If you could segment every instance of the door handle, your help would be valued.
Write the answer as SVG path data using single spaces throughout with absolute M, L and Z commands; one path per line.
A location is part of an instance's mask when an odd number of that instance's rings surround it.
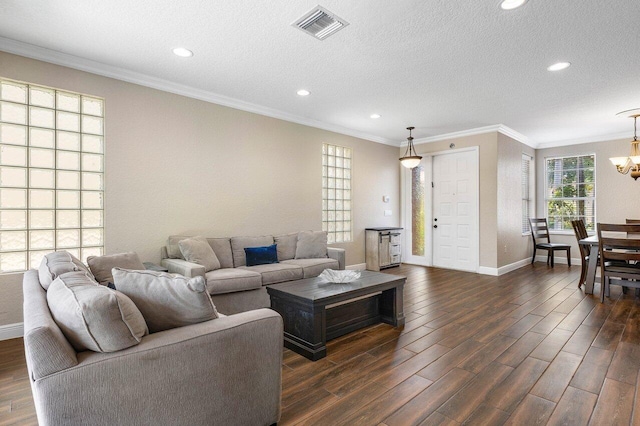
M 433 228 L 438 228 L 438 226 L 437 225 L 433 225 Z

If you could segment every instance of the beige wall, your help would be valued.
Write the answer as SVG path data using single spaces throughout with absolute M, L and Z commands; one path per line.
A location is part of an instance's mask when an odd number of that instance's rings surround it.
M 416 145 L 416 151 L 420 154 L 432 153 L 450 150 L 449 145 L 454 142 L 456 149 L 472 147 L 479 147 L 480 203 L 480 216 L 479 220 L 480 226 L 479 244 L 480 248 L 479 263 L 480 267 L 497 268 L 497 224 L 496 220 L 497 196 L 496 184 L 497 180 L 497 133 L 487 133 L 472 136 Z M 400 148 L 400 155 L 404 154 L 405 148 Z
M 624 223 L 626 218 L 640 218 L 640 181 L 635 181 L 628 175 L 619 174 L 609 160 L 610 157 L 623 156 L 629 155 L 631 136 L 627 139 L 543 149 L 536 150 L 537 198 L 537 212 L 540 217 L 545 217 L 544 170 L 545 158 L 557 156 L 596 154 L 596 221 L 606 223 Z M 580 258 L 576 240 L 572 232 L 565 235 L 552 235 L 552 241 L 572 244 L 571 256 L 575 259 Z
M 106 101 L 106 177 L 105 211 L 106 253 L 137 251 L 143 260 L 159 262 L 159 249 L 170 234 L 202 234 L 208 236 L 260 235 L 321 228 L 321 146 L 324 142 L 353 148 L 353 210 L 354 242 L 338 245 L 347 249 L 347 264 L 364 263 L 364 228 L 371 226 L 399 226 L 399 172 L 397 148 L 196 100 L 84 72 L 0 52 L 0 76 L 103 97 Z M 21 274 L 0 275 L 0 325 L 21 322 Z M 382 203 L 383 194 L 391 197 L 391 204 Z M 385 209 L 392 209 L 393 214 L 390 218 L 383 215 Z
M 522 153 L 535 156 L 535 150 L 498 132 L 497 194 L 497 261 L 498 267 L 509 265 L 531 256 L 532 247 L 531 236 L 522 234 L 521 220 L 522 216 L 522 188 L 520 184 L 521 180 Z

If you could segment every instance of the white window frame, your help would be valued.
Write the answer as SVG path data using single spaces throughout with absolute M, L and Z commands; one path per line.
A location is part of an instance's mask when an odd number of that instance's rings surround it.
M 552 234 L 566 234 L 573 235 L 574 233 L 573 228 L 563 229 L 558 229 L 553 227 L 553 222 L 550 217 L 549 212 L 549 201 L 593 201 L 593 221 L 594 227 L 597 222 L 596 211 L 597 176 L 596 173 L 597 159 L 595 153 L 584 153 L 586 154 L 581 154 L 545 157 L 544 174 L 545 190 L 544 195 L 545 207 L 545 216 L 547 219 L 549 226 L 549 232 Z M 594 188 L 592 197 L 550 197 L 549 179 L 548 181 L 549 172 L 548 169 L 549 161 L 556 160 L 562 161 L 569 158 L 588 157 L 593 156 L 593 184 Z M 588 229 L 589 234 L 593 234 L 594 230 Z
M 529 218 L 533 217 L 535 210 L 535 167 L 534 158 L 526 153 L 522 153 L 521 172 L 522 200 L 522 222 L 521 227 L 522 235 L 530 235 L 531 232 L 529 222 Z
M 104 254 L 104 203 L 105 103 L 103 98 L 0 77 L 0 274 L 15 273 L 38 267 L 44 254 L 64 250 L 85 261 L 88 256 Z
M 352 242 L 353 228 L 352 204 L 353 200 L 351 183 L 353 152 L 351 148 L 323 143 L 322 148 L 322 228 L 327 234 L 328 244 Z

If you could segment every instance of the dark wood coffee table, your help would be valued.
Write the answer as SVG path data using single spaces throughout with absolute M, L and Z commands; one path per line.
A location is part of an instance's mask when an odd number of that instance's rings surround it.
M 271 300 L 271 307 L 281 315 L 284 321 L 284 346 L 314 361 L 326 357 L 326 341 L 369 325 L 382 322 L 398 327 L 404 325 L 403 298 L 403 289 L 406 277 L 363 270 L 361 277 L 356 281 L 345 284 L 329 283 L 319 277 L 266 286 Z

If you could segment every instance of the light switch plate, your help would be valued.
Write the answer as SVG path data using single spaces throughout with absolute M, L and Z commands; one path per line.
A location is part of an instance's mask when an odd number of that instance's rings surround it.
M 392 210 L 384 210 L 384 216 L 392 216 Z

